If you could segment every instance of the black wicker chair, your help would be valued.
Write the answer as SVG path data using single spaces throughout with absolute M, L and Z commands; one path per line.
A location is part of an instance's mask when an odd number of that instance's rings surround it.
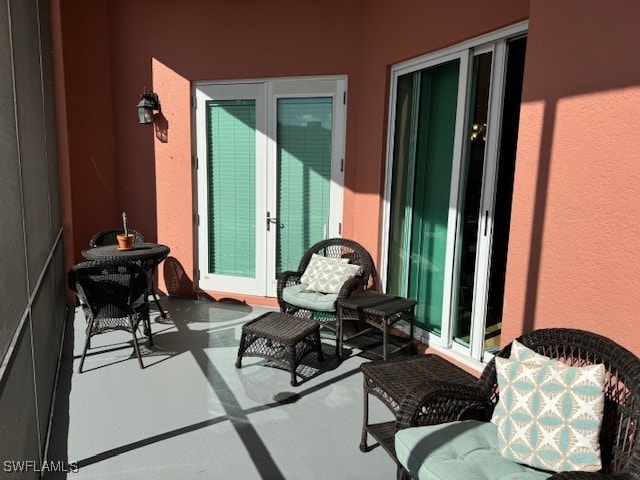
M 89 243 L 90 247 L 95 247 L 109 245 L 114 245 L 118 244 L 117 235 L 124 234 L 124 228 L 117 228 L 115 229 L 104 230 L 95 234 L 91 239 Z M 128 228 L 128 233 L 134 235 L 134 244 L 144 243 L 145 241 L 144 236 L 139 232 L 135 230 Z
M 574 329 L 554 328 L 535 331 L 517 338 L 519 342 L 538 353 L 574 366 L 604 364 L 606 369 L 605 400 L 604 416 L 600 436 L 600 442 L 603 470 L 597 473 L 579 472 L 564 472 L 553 474 L 550 478 L 554 480 L 594 480 L 615 479 L 640 480 L 640 358 L 608 338 L 592 333 Z M 469 418 L 473 418 L 488 421 L 498 400 L 497 379 L 495 363 L 493 358 L 486 367 L 475 386 L 463 386 L 451 383 L 446 377 L 440 381 L 425 383 L 418 382 L 398 405 L 396 428 L 401 429 L 413 426 L 443 423 Z M 510 343 L 496 356 L 508 358 L 512 347 Z M 409 473 L 401 469 L 401 478 L 411 478 Z
M 94 262 L 85 262 L 76 265 L 69 270 L 68 277 L 68 283 L 71 290 L 75 292 L 79 300 L 87 321 L 85 342 L 78 371 L 81 374 L 87 351 L 90 347 L 91 336 L 115 330 L 126 330 L 132 333 L 134 349 L 139 362 L 140 368 L 144 368 L 136 334 L 137 327 L 142 322 L 146 333 L 151 340 L 151 332 L 149 316 L 149 306 L 147 298 L 148 282 L 147 271 L 141 266 L 134 263 Z
M 290 302 L 283 298 L 283 292 L 287 287 L 301 284 L 301 278 L 309 263 L 313 254 L 334 258 L 347 258 L 351 264 L 359 265 L 362 269 L 357 276 L 345 282 L 337 295 L 337 300 L 349 297 L 353 293 L 359 290 L 364 290 L 372 288 L 375 274 L 373 261 L 370 255 L 362 245 L 352 240 L 341 238 L 332 238 L 321 241 L 310 247 L 301 260 L 297 271 L 285 271 L 278 277 L 277 290 L 278 300 L 281 312 L 307 318 L 312 318 L 319 322 L 321 326 L 329 329 L 336 333 L 337 329 L 337 320 L 335 303 L 332 311 L 315 311 Z M 339 344 L 336 340 L 336 352 Z
M 104 230 L 95 234 L 90 241 L 90 247 L 95 247 L 118 244 L 117 235 L 125 233 L 123 228 L 117 228 L 115 229 Z M 158 295 L 154 287 L 155 270 L 159 262 L 155 258 L 145 263 L 144 266 L 147 270 L 149 278 L 149 292 L 153 297 L 162 318 L 166 318 L 167 314 L 160 304 Z M 134 235 L 134 245 L 145 243 L 144 236 L 139 232 L 128 227 L 127 232 Z

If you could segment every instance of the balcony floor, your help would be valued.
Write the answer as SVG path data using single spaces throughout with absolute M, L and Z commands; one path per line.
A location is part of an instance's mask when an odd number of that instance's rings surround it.
M 289 372 L 268 366 L 264 360 L 254 357 L 244 358 L 242 370 L 234 367 L 242 324 L 269 310 L 235 303 L 169 298 L 160 300 L 171 317 L 163 322 L 157 311 L 152 312 L 153 347 L 143 347 L 145 369 L 139 369 L 128 332 L 114 332 L 93 337 L 82 375 L 77 373 L 84 337 L 85 320 L 81 309 L 76 309 L 72 324 L 67 327 L 49 447 L 49 461 L 75 462 L 80 470 L 68 474 L 68 479 L 187 479 L 205 478 L 250 480 L 255 479 L 395 479 L 395 464 L 380 447 L 364 454 L 358 449 L 362 422 L 362 377 L 358 365 L 368 360 L 355 349 L 341 364 L 336 361 L 333 339 L 323 334 L 324 363 L 318 363 L 315 353 L 308 355 L 297 371 L 308 378 L 297 387 L 291 387 Z M 370 411 L 373 420 L 390 420 L 392 414 L 377 400 L 371 400 Z M 278 400 L 293 392 L 299 394 L 299 400 L 288 403 Z M 45 480 L 65 478 L 63 473 L 44 474 Z

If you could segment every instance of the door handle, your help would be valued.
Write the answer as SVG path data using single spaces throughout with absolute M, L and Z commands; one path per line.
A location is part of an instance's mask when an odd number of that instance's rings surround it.
M 270 230 L 271 223 L 276 224 L 277 224 L 277 217 L 271 217 L 269 210 L 267 213 L 266 223 L 267 221 L 267 231 L 271 231 Z
M 487 210 L 485 211 L 484 228 L 484 235 L 486 238 L 487 234 L 488 224 L 489 211 Z

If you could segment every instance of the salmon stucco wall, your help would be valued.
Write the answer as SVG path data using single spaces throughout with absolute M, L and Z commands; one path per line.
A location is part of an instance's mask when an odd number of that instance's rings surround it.
M 61 180 L 61 204 L 63 212 L 65 264 L 67 269 L 75 263 L 81 261 L 80 251 L 89 246 L 89 240 L 97 231 L 108 228 L 119 222 L 112 122 L 109 46 L 108 5 L 106 0 L 80 3 L 56 0 L 51 2 L 56 93 L 58 146 Z
M 150 10 L 147 2 L 112 1 L 109 8 L 112 87 L 118 185 L 129 193 L 126 208 L 134 222 L 144 231 L 155 231 L 158 240 L 172 247 L 172 265 L 184 281 L 168 280 L 164 287 L 186 295 L 192 287 L 196 258 L 193 221 L 195 207 L 192 171 L 192 132 L 189 89 L 194 81 L 308 75 L 348 74 L 348 92 L 343 235 L 359 240 L 379 262 L 381 188 L 383 184 L 389 65 L 526 18 L 528 1 L 502 2 L 503 7 L 490 13 L 473 2 L 439 5 L 403 1 L 392 6 L 387 2 L 339 2 L 330 0 L 302 4 L 288 0 L 273 2 L 183 2 L 178 5 L 167 0 L 155 2 Z M 153 128 L 133 125 L 131 118 L 134 102 L 145 85 L 159 94 L 162 108 Z M 438 17 L 437 27 L 425 34 L 424 24 Z M 287 23 L 287 28 L 280 28 L 283 16 L 305 20 Z M 137 184 L 135 191 L 127 187 L 135 180 Z M 260 299 L 244 297 L 254 303 Z M 136 181 L 145 177 L 145 184 Z
M 58 75 L 64 108 L 61 148 L 70 178 L 65 223 L 71 218 L 75 257 L 100 223 L 118 222 L 120 210 L 128 211 L 132 224 L 149 238 L 170 245 L 175 267 L 185 275 L 178 290 L 192 293 L 195 255 L 192 162 L 191 87 L 194 81 L 336 74 L 349 75 L 345 178 L 344 235 L 364 243 L 379 263 L 380 219 L 388 111 L 389 70 L 393 64 L 529 18 L 529 27 L 507 272 L 502 342 L 506 342 L 524 331 L 549 326 L 572 326 L 604 333 L 639 354 L 640 334 L 633 316 L 639 287 L 640 260 L 635 253 L 640 233 L 638 225 L 640 165 L 636 119 L 640 117 L 639 10 L 635 0 L 567 2 L 549 2 L 541 0 L 496 1 L 492 8 L 477 2 L 357 1 L 294 2 L 290 0 L 232 2 L 95 0 L 78 7 L 76 2 L 57 0 L 52 3 L 60 12 Z M 163 107 L 153 126 L 138 125 L 134 108 L 145 86 L 158 92 Z
M 541 328 L 562 326 L 586 329 L 606 335 L 640 355 L 640 331 L 637 317 L 638 295 L 640 288 L 640 256 L 637 252 L 640 238 L 640 137 L 635 127 L 640 117 L 640 61 L 640 10 L 634 1 L 606 2 L 591 0 L 580 3 L 580 9 L 572 2 L 550 2 L 533 0 L 531 10 L 520 128 L 506 286 L 502 342 L 506 343 L 524 331 Z
M 362 3 L 362 39 L 359 52 L 358 76 L 364 80 L 358 85 L 357 124 L 354 135 L 347 140 L 356 144 L 355 166 L 346 182 L 356 199 L 348 204 L 353 207 L 345 210 L 344 217 L 349 231 L 370 250 L 378 266 L 382 253 L 379 249 L 381 238 L 381 217 L 384 189 L 387 140 L 390 70 L 394 64 L 429 53 L 500 28 L 527 19 L 529 0 L 508 1 L 504 0 L 497 1 L 494 8 L 486 8 L 486 4 L 466 0 L 451 2 L 420 2 L 405 0 L 390 2 L 386 0 L 376 0 Z
M 196 250 L 194 231 L 194 184 L 192 170 L 192 138 L 191 91 L 193 82 L 309 75 L 349 74 L 349 86 L 357 85 L 355 50 L 358 44 L 359 2 L 343 2 L 325 1 L 306 3 L 280 0 L 275 2 L 175 2 L 163 0 L 151 2 L 111 1 L 109 14 L 115 137 L 117 142 L 116 157 L 119 184 L 136 183 L 128 200 L 127 209 L 143 231 L 153 231 L 157 240 L 170 246 L 172 250 L 170 262 L 164 264 L 173 277 L 164 282 L 161 270 L 161 287 L 174 294 L 193 295 Z M 154 126 L 138 126 L 130 117 L 144 85 L 159 94 L 162 111 L 155 119 Z M 357 123 L 355 109 L 349 109 L 347 123 L 352 126 Z M 347 143 L 347 159 L 354 157 L 353 142 Z
M 63 133 L 62 139 L 68 141 L 72 199 L 68 204 L 98 213 L 92 217 L 79 218 L 73 234 L 84 237 L 100 228 L 119 223 L 119 212 L 127 210 L 131 226 L 142 232 L 148 240 L 163 242 L 172 248 L 171 270 L 180 281 L 161 287 L 170 293 L 193 294 L 196 251 L 193 216 L 195 207 L 192 162 L 191 87 L 194 81 L 313 75 L 347 74 L 348 80 L 347 129 L 346 142 L 343 235 L 360 241 L 379 263 L 381 197 L 386 143 L 389 68 L 393 64 L 522 20 L 528 15 L 528 0 L 500 1 L 499 8 L 489 9 L 469 0 L 440 4 L 402 0 L 392 3 L 380 0 L 370 2 L 326 0 L 303 4 L 291 0 L 232 2 L 185 1 L 179 4 L 166 0 L 129 2 L 124 0 L 97 0 L 77 10 L 71 1 L 58 0 L 63 24 L 64 74 L 70 77 L 64 90 L 68 104 L 83 105 L 93 101 L 87 84 L 98 83 L 100 121 L 97 128 L 72 106 L 68 109 L 69 123 L 76 122 L 78 127 Z M 137 124 L 135 106 L 144 87 L 157 91 L 162 107 L 152 126 Z M 98 168 L 88 172 L 81 149 L 87 145 L 99 157 Z M 281 28 L 283 17 L 301 19 Z M 94 18 L 91 31 L 81 18 Z M 79 243 L 73 247 L 75 258 L 83 247 Z M 104 200 L 94 208 L 93 194 Z M 69 43 L 80 37 L 84 42 Z

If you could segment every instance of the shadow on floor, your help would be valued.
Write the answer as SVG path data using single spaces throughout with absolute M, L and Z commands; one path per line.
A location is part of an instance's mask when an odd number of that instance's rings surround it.
M 157 313 L 152 319 L 154 345 L 143 347 L 144 370 L 137 369 L 130 341 L 119 344 L 111 339 L 97 345 L 96 352 L 89 356 L 82 374 L 74 373 L 73 366 L 84 338 L 81 312 L 68 322 L 55 406 L 48 457 L 49 461 L 74 462 L 79 468 L 79 473 L 48 472 L 43 479 L 192 478 L 199 475 L 159 469 L 164 462 L 147 461 L 148 453 L 169 448 L 160 458 L 175 456 L 185 458 L 176 464 L 175 469 L 191 467 L 187 459 L 194 451 L 211 451 L 238 443 L 225 457 L 203 458 L 198 471 L 214 472 L 218 478 L 248 478 L 232 469 L 225 473 L 221 463 L 243 458 L 243 468 L 254 472 L 250 478 L 286 479 L 293 478 L 290 472 L 304 466 L 312 469 L 305 478 L 325 478 L 326 466 L 310 467 L 317 462 L 318 449 L 327 441 L 319 433 L 299 438 L 299 431 L 345 430 L 358 436 L 361 419 L 361 381 L 359 377 L 361 357 L 345 349 L 342 363 L 337 359 L 332 338 L 322 338 L 325 361 L 320 363 L 315 352 L 305 357 L 296 370 L 301 381 L 298 387 L 289 387 L 290 373 L 280 368 L 272 368 L 268 361 L 250 356 L 240 370 L 234 368 L 242 325 L 270 309 L 202 300 L 163 298 L 163 304 L 170 317 L 160 323 Z M 150 424 L 138 414 L 132 412 L 134 425 L 139 424 L 143 438 L 125 430 L 116 436 L 108 433 L 114 428 L 103 423 L 110 414 L 102 412 L 94 417 L 92 395 L 96 396 L 95 408 L 99 409 L 106 396 L 118 405 L 110 406 L 117 412 L 127 408 L 127 393 L 122 388 L 133 390 L 142 397 L 135 401 L 156 409 L 161 416 Z M 348 435 L 338 434 L 333 446 L 352 463 L 361 457 L 355 440 L 353 452 L 339 445 Z M 292 444 L 285 448 L 297 453 L 284 460 L 278 455 L 281 440 L 286 443 L 290 435 Z M 126 475 L 118 474 L 132 459 L 139 459 Z M 274 443 L 273 430 L 285 436 Z M 337 415 L 341 419 L 334 425 L 326 420 Z M 166 391 L 165 399 L 156 398 L 159 391 Z M 194 438 L 206 439 L 205 444 L 193 443 Z M 100 446 L 91 445 L 94 432 Z M 303 425 L 307 421 L 317 424 L 316 428 Z M 177 421 L 163 417 L 168 411 Z M 283 418 L 292 417 L 296 419 L 281 424 Z M 179 448 L 186 448 L 185 453 L 176 453 Z M 305 413 L 298 419 L 300 408 Z

